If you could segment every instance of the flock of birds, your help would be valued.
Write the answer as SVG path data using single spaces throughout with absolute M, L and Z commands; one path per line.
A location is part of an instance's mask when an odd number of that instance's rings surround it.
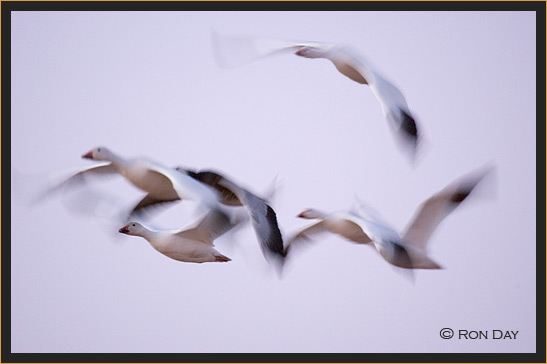
M 427 244 L 436 227 L 467 198 L 489 171 L 485 168 L 475 171 L 456 180 L 423 202 L 418 208 L 407 228 L 400 233 L 393 229 L 373 210 L 360 201 L 359 206 L 346 211 L 324 212 L 314 209 L 307 209 L 301 212 L 298 217 L 317 221 L 284 239 L 279 227 L 275 211 L 266 199 L 260 197 L 218 172 L 209 170 L 195 171 L 181 167 L 171 168 L 146 159 L 125 159 L 105 147 L 96 147 L 81 157 L 102 163 L 79 171 L 51 189 L 49 193 L 86 180 L 88 176 L 102 176 L 119 174 L 139 189 L 147 193 L 125 216 L 128 223 L 119 229 L 120 233 L 144 238 L 158 251 L 168 257 L 178 261 L 199 263 L 210 262 L 227 262 L 232 260 L 215 249 L 214 240 L 245 221 L 250 220 L 264 256 L 273 266 L 282 267 L 286 258 L 301 241 L 309 240 L 324 231 L 336 234 L 356 243 L 372 246 L 389 263 L 398 267 L 410 269 L 440 269 L 439 265 L 427 255 Z M 235 66 L 270 55 L 286 52 L 290 52 L 304 58 L 322 58 L 330 60 L 339 72 L 358 83 L 368 85 L 379 101 L 385 117 L 407 154 L 413 161 L 420 139 L 420 130 L 401 92 L 377 72 L 351 48 L 320 43 L 284 42 L 253 38 L 219 36 L 216 32 L 213 36 L 213 47 L 218 62 L 225 66 Z M 146 226 L 145 213 L 152 206 L 174 202 L 180 200 L 194 200 L 202 214 L 192 226 L 174 230 L 153 229 Z

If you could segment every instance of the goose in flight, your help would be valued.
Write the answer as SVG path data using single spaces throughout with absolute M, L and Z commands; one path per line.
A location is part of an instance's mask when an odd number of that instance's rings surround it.
M 254 229 L 264 255 L 267 260 L 279 266 L 283 264 L 285 254 L 282 236 L 279 228 L 275 211 L 266 201 L 250 192 L 246 189 L 231 181 L 227 178 L 214 171 L 205 171 L 195 172 L 178 166 L 176 170 L 212 187 L 218 191 L 219 201 L 224 204 L 234 206 L 244 206 L 251 218 L 252 225 Z
M 447 186 L 423 202 L 417 209 L 407 228 L 400 234 L 383 221 L 379 216 L 362 204 L 360 211 L 339 211 L 331 213 L 325 213 L 315 209 L 306 209 L 297 216 L 307 219 L 318 219 L 319 221 L 301 230 L 289 239 L 286 251 L 290 251 L 291 247 L 300 241 L 322 232 L 331 232 L 359 244 L 371 244 L 387 262 L 398 267 L 413 269 L 437 269 L 442 268 L 427 256 L 427 244 L 433 232 L 442 221 L 470 195 L 473 190 L 489 171 L 483 170 L 462 177 Z M 365 215 L 366 217 L 361 216 L 359 212 Z
M 73 174 L 48 191 L 49 194 L 66 186 L 76 185 L 82 182 L 89 176 L 121 175 L 138 188 L 148 193 L 131 211 L 130 216 L 132 216 L 144 208 L 154 204 L 185 199 L 193 200 L 210 209 L 219 209 L 216 190 L 183 173 L 148 160 L 139 158 L 131 159 L 122 158 L 105 147 L 97 147 L 82 156 L 81 158 L 104 162 L 97 165 L 83 169 Z
M 236 225 L 238 222 L 232 223 L 226 215 L 216 210 L 212 210 L 205 215 L 195 226 L 173 230 L 157 230 L 146 227 L 138 222 L 131 222 L 118 230 L 120 233 L 142 237 L 148 241 L 154 249 L 168 257 L 177 261 L 198 263 L 211 262 L 227 262 L 232 260 L 217 251 L 214 247 L 213 241 Z
M 221 36 L 214 31 L 212 38 L 213 50 L 219 64 L 227 66 L 237 66 L 264 57 L 276 54 L 290 52 L 298 56 L 312 59 L 321 58 L 331 61 L 338 71 L 350 79 L 358 83 L 368 85 L 379 102 L 384 115 L 393 131 L 399 138 L 403 146 L 409 149 L 411 160 L 414 161 L 420 135 L 416 120 L 411 112 L 403 95 L 398 88 L 391 83 L 378 72 L 374 68 L 366 59 L 353 49 L 347 46 L 329 44 L 317 42 L 286 42 L 255 38 Z

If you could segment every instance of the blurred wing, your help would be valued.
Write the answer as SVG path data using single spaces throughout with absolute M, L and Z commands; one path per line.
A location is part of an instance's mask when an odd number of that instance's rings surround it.
M 106 176 L 113 175 L 118 173 L 116 168 L 109 162 L 104 164 L 96 165 L 83 169 L 75 173 L 73 173 L 68 177 L 64 177 L 62 181 L 55 184 L 54 186 L 46 188 L 33 202 L 38 202 L 48 195 L 59 192 L 63 189 L 68 188 L 72 188 L 80 185 L 86 182 L 86 177 L 102 176 Z
M 169 180 L 180 199 L 190 199 L 195 201 L 202 205 L 212 209 L 217 209 L 219 208 L 216 191 L 209 186 L 202 183 L 196 180 L 187 174 L 171 168 L 167 168 L 153 163 L 149 163 L 148 167 L 151 172 L 159 174 Z
M 323 220 L 317 222 L 302 229 L 294 234 L 288 239 L 287 244 L 285 248 L 285 253 L 288 254 L 293 248 L 293 246 L 299 246 L 301 242 L 306 241 L 310 241 L 312 237 L 316 236 L 328 231 Z
M 185 173 L 191 177 L 216 189 L 219 194 L 219 202 L 226 205 L 233 206 L 241 206 L 243 205 L 239 198 L 229 189 L 219 183 L 225 177 L 213 171 L 203 171 L 197 172 L 181 167 L 175 167 L 176 170 Z M 274 198 L 276 192 L 277 176 L 270 184 L 265 191 L 263 195 L 264 197 L 264 202 Z
M 174 233 L 175 235 L 183 238 L 201 241 L 213 245 L 214 240 L 228 231 L 240 222 L 239 221 L 235 223 L 231 222 L 229 216 L 221 211 L 217 210 L 210 210 L 198 223 L 198 224 L 191 228 L 186 228 Z
M 374 75 L 369 82 L 370 87 L 380 103 L 385 117 L 390 123 L 392 129 L 403 143 L 406 147 L 410 148 L 413 157 L 415 156 L 419 136 L 418 127 L 415 118 L 411 113 L 404 97 L 400 91 L 392 84 L 376 73 L 372 72 Z
M 433 232 L 442 221 L 470 195 L 473 190 L 486 175 L 491 170 L 483 170 L 465 176 L 450 184 L 440 191 L 429 198 L 420 205 L 405 231 L 402 235 L 402 239 L 405 243 L 425 251 L 427 243 Z
M 384 225 L 383 223 L 363 218 L 360 216 L 349 213 L 339 212 L 338 214 L 340 218 L 343 218 L 353 224 L 357 225 L 368 238 L 373 242 L 380 243 L 391 240 L 396 241 L 400 239 L 398 233 L 393 229 L 387 225 Z
M 297 43 L 281 41 L 264 38 L 257 38 L 241 36 L 228 36 L 213 32 L 212 35 L 212 48 L 214 56 L 218 64 L 224 67 L 236 67 L 271 55 L 294 52 L 303 46 Z
M 148 194 L 130 211 L 128 220 L 132 220 L 132 217 L 138 215 L 142 209 L 146 209 L 151 207 L 155 207 L 160 204 L 165 207 L 164 203 L 165 204 L 172 202 L 180 201 L 180 198 L 168 199 L 160 199 L 153 197 L 149 194 Z
M 252 224 L 264 255 L 268 258 L 277 257 L 284 257 L 285 253 L 283 247 L 283 239 L 279 228 L 275 211 L 262 199 L 243 188 L 224 178 L 218 182 L 220 185 L 232 191 L 243 204 L 251 217 Z
M 274 202 L 275 196 L 279 187 L 279 185 L 277 181 L 277 175 L 267 187 L 262 194 L 264 200 L 270 203 Z
M 403 95 L 397 88 L 378 73 L 374 69 L 366 59 L 351 48 L 344 46 L 336 46 L 326 53 L 326 57 L 330 60 L 341 73 L 356 82 L 369 85 L 373 93 L 379 101 L 385 117 L 394 131 L 406 145 L 410 147 L 413 159 L 418 141 L 418 130 L 416 122 L 410 111 Z
M 349 210 L 359 217 L 369 220 L 383 226 L 388 227 L 392 230 L 395 231 L 395 230 L 380 213 L 362 200 L 355 194 L 355 199 L 357 206 Z
M 204 172 L 190 173 L 189 174 L 191 177 L 216 189 L 219 195 L 219 202 L 227 205 L 234 206 L 240 206 L 243 204 L 236 195 L 229 189 L 219 184 L 219 183 L 224 177 L 215 172 L 211 171 L 202 171 Z

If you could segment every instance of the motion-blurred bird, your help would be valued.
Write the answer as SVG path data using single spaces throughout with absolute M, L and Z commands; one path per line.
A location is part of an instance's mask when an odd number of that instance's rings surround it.
M 154 204 L 185 199 L 193 200 L 210 209 L 219 209 L 217 193 L 213 188 L 173 169 L 165 167 L 155 162 L 141 158 L 128 159 L 120 157 L 105 147 L 97 147 L 82 156 L 82 158 L 106 162 L 101 164 L 83 169 L 73 174 L 49 190 L 48 194 L 56 191 L 66 186 L 76 185 L 83 182 L 86 177 L 95 176 L 121 175 L 138 188 L 148 193 L 132 210 L 129 215 L 132 216 L 144 208 Z
M 264 57 L 280 53 L 291 52 L 299 56 L 307 58 L 324 58 L 332 62 L 338 71 L 355 82 L 362 84 L 368 84 L 381 105 L 382 110 L 392 129 L 399 137 L 404 146 L 410 150 L 410 159 L 414 161 L 420 135 L 416 120 L 411 112 L 403 95 L 396 87 L 377 72 L 366 59 L 353 49 L 347 46 L 333 45 L 317 42 L 288 42 L 257 38 L 221 36 L 214 31 L 212 38 L 213 50 L 219 63 L 225 66 L 237 66 Z
M 446 217 L 466 199 L 481 180 L 485 177 L 489 170 L 482 170 L 467 175 L 453 182 L 421 204 L 407 228 L 400 235 L 370 209 L 361 204 L 361 211 L 366 217 L 361 216 L 355 211 L 339 211 L 331 213 L 325 213 L 315 209 L 306 209 L 297 216 L 308 219 L 319 219 L 318 222 L 301 230 L 288 240 L 287 251 L 297 242 L 322 232 L 329 232 L 337 234 L 359 244 L 371 244 L 382 256 L 385 260 L 394 265 L 402 268 L 419 269 L 440 269 L 439 265 L 427 256 L 426 246 L 433 232 L 440 223 Z

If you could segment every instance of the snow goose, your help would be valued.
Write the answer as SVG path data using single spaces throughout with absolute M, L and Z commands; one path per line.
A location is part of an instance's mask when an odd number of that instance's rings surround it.
M 481 180 L 485 177 L 489 170 L 483 170 L 462 177 L 447 186 L 423 202 L 418 208 L 406 229 L 400 234 L 383 221 L 378 215 L 365 206 L 361 204 L 360 209 L 361 215 L 355 211 L 339 211 L 331 213 L 325 213 L 315 209 L 306 209 L 297 216 L 307 219 L 320 219 L 316 223 L 302 229 L 289 239 L 286 251 L 290 250 L 291 246 L 297 242 L 322 232 L 331 232 L 339 235 L 358 244 L 367 244 L 371 243 L 384 259 L 393 265 L 403 268 L 420 269 L 440 269 L 439 265 L 427 256 L 426 245 L 436 227 L 456 208 L 466 199 Z
M 187 199 L 194 200 L 210 209 L 218 209 L 217 193 L 213 188 L 173 169 L 165 167 L 155 162 L 140 158 L 130 159 L 122 158 L 105 147 L 97 147 L 82 156 L 82 158 L 105 162 L 95 166 L 86 168 L 75 173 L 47 192 L 52 192 L 66 186 L 77 184 L 83 181 L 89 176 L 121 175 L 138 188 L 148 193 L 131 211 L 130 217 L 143 208 L 159 203 Z
M 199 263 L 210 262 L 227 262 L 232 260 L 217 251 L 214 247 L 213 241 L 238 223 L 231 223 L 229 218 L 224 214 L 216 210 L 212 210 L 194 226 L 175 230 L 159 230 L 148 228 L 138 222 L 131 222 L 118 230 L 120 233 L 142 237 L 148 241 L 154 249 L 168 257 L 178 261 Z
M 259 197 L 220 174 L 213 171 L 206 171 L 194 172 L 181 167 L 176 167 L 178 171 L 186 173 L 193 178 L 199 181 L 209 185 L 218 191 L 219 201 L 224 204 L 235 206 L 241 205 L 245 207 L 249 215 L 262 251 L 267 260 L 274 263 L 279 267 L 283 264 L 285 254 L 282 236 L 278 224 L 275 211 L 265 200 Z
M 220 36 L 215 31 L 212 38 L 213 48 L 217 61 L 222 65 L 234 66 L 271 55 L 287 52 L 292 52 L 298 56 L 312 59 L 323 58 L 332 62 L 338 71 L 355 82 L 362 84 L 368 84 L 381 106 L 384 116 L 388 121 L 391 128 L 399 138 L 404 146 L 410 151 L 411 160 L 414 160 L 420 135 L 415 118 L 412 114 L 402 93 L 391 83 L 378 72 L 374 68 L 362 55 L 350 47 L 341 45 L 333 45 L 317 42 L 287 42 L 256 38 Z

